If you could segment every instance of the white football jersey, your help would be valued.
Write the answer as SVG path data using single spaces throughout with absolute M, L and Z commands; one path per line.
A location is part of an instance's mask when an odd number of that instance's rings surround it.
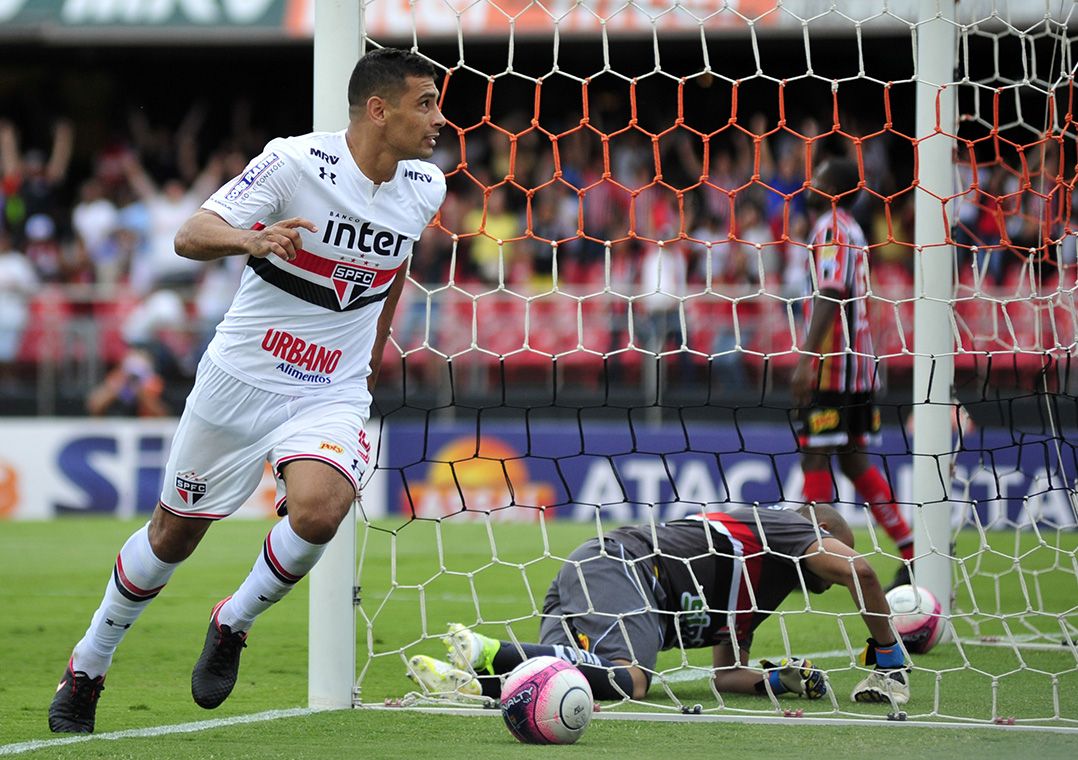
M 344 131 L 275 139 L 237 176 L 202 204 L 237 228 L 259 227 L 297 216 L 315 223 L 318 233 L 299 228 L 303 247 L 292 262 L 275 256 L 249 257 L 237 292 L 207 351 L 211 360 L 238 379 L 270 392 L 300 396 L 312 389 L 358 385 L 357 402 L 369 404 L 366 385 L 379 315 L 394 278 L 403 275 L 413 246 L 442 203 L 446 189 L 444 175 L 435 165 L 419 160 L 399 161 L 394 179 L 377 186 L 361 172 L 348 150 Z

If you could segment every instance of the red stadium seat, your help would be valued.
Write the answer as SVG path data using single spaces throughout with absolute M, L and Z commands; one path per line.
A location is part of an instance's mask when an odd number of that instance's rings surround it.
M 120 361 L 127 351 L 127 344 L 123 336 L 123 324 L 125 319 L 138 305 L 137 299 L 129 295 L 122 295 L 114 299 L 98 301 L 93 304 L 93 318 L 98 330 L 98 339 L 99 355 L 107 365 L 112 365 Z
M 71 304 L 65 298 L 61 291 L 51 288 L 45 288 L 31 301 L 29 318 L 17 354 L 17 361 L 21 363 L 36 364 L 43 361 L 58 361 L 63 358 L 65 333 L 73 310 Z

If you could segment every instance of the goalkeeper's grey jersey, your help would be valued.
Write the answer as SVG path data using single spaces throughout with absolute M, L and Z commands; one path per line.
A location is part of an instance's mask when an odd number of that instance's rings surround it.
M 741 645 L 750 646 L 754 629 L 792 593 L 820 593 L 827 585 L 796 561 L 819 537 L 813 523 L 792 510 L 772 508 L 736 508 L 726 512 L 717 512 L 657 525 L 654 531 L 647 525 L 621 528 L 607 534 L 638 556 L 652 555 L 650 561 L 661 591 L 656 598 L 663 611 L 677 614 L 661 615 L 667 622 L 663 648 L 681 645 L 687 648 L 709 646 L 729 640 L 733 628 Z

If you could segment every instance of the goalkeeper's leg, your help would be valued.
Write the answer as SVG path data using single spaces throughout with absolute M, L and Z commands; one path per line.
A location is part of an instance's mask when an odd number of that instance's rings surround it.
M 563 644 L 516 643 L 496 640 L 478 633 L 460 624 L 451 624 L 446 639 L 451 663 L 460 670 L 473 670 L 479 677 L 484 695 L 497 698 L 500 694 L 501 679 L 489 677 L 507 674 L 526 659 L 543 656 L 556 657 L 577 667 L 586 678 L 597 700 L 620 700 L 628 697 L 642 698 L 647 691 L 648 679 L 644 671 L 625 660 L 611 660 L 589 651 Z
M 655 610 L 659 609 L 652 587 L 656 580 L 636 560 L 649 554 L 650 548 L 627 539 L 607 540 L 590 539 L 573 551 L 551 584 L 544 601 L 538 643 L 519 644 L 494 640 L 459 625 L 451 625 L 446 641 L 452 662 L 456 668 L 492 675 L 505 675 L 524 660 L 538 656 L 553 656 L 573 664 L 585 675 L 597 700 L 640 699 L 646 694 L 649 684 L 648 670 L 654 667 L 662 641 L 663 626 Z

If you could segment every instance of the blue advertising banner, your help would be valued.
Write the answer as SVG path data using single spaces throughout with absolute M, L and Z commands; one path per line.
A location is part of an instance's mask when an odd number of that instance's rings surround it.
M 593 520 L 597 506 L 605 522 L 626 523 L 654 517 L 664 521 L 726 504 L 774 503 L 801 499 L 802 477 L 792 432 L 783 425 L 652 426 L 570 421 L 564 424 L 534 423 L 530 425 L 484 424 L 478 444 L 475 424 L 386 424 L 377 469 L 364 484 L 364 515 L 371 519 L 387 513 L 432 518 L 455 515 L 515 520 L 539 519 L 539 507 L 547 508 L 547 519 Z M 74 513 L 129 517 L 153 511 L 161 486 L 175 420 L 9 419 L 0 442 L 0 519 L 47 519 Z M 956 461 L 951 485 L 955 520 L 999 529 L 1032 523 L 1071 528 L 1077 523 L 1069 489 L 1075 489 L 1076 460 L 1073 434 L 1058 441 L 1028 435 L 1014 437 L 1006 430 L 975 431 Z M 898 499 L 911 518 L 912 462 L 903 432 L 893 428 L 871 458 L 885 463 Z M 274 515 L 274 481 L 268 465 L 261 485 L 239 514 L 256 517 Z M 865 524 L 866 513 L 851 485 L 840 477 L 839 505 L 852 525 Z M 372 422 L 371 435 L 383 427 Z
M 176 427 L 176 419 L 153 419 L 7 418 L 4 423 L 4 435 L 0 437 L 0 519 L 49 519 L 71 515 L 92 515 L 129 518 L 153 512 L 161 494 L 170 443 Z M 250 499 L 238 511 L 239 516 L 259 518 L 275 516 L 275 485 L 272 473 L 267 466 L 263 479 Z
M 579 426 L 574 422 L 523 425 L 484 424 L 478 442 L 475 424 L 398 424 L 390 426 L 380 462 L 386 471 L 388 512 L 432 518 L 454 515 L 516 520 L 538 519 L 540 506 L 547 509 L 547 519 L 593 520 L 598 506 L 605 521 L 631 522 L 653 515 L 666 521 L 699 511 L 702 505 L 772 503 L 801 500 L 802 477 L 791 429 L 775 425 L 750 425 L 687 429 L 675 425 L 650 427 L 598 423 Z M 956 520 L 1000 528 L 1037 523 L 1061 526 L 1075 526 L 1076 516 L 1066 488 L 1075 488 L 1075 451 L 1066 441 L 1058 442 L 1064 460 L 1061 472 L 1053 439 L 1024 437 L 1019 444 L 1006 430 L 976 432 L 976 450 L 958 452 L 951 486 Z M 911 502 L 912 462 L 905 436 L 897 429 L 887 431 L 872 460 L 886 463 L 899 502 Z M 864 524 L 866 511 L 849 483 L 840 478 L 839 502 L 851 524 Z

